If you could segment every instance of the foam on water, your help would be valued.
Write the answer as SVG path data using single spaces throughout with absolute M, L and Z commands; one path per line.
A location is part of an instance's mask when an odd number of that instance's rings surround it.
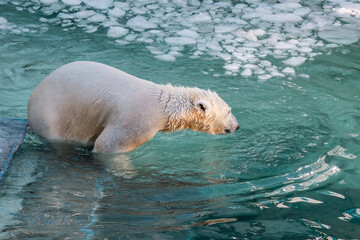
M 191 0 L 131 1 L 118 2 L 111 0 L 42 0 L 20 1 L 1 0 L 0 4 L 14 4 L 19 11 L 26 10 L 30 12 L 41 12 L 46 16 L 39 19 L 43 23 L 51 24 L 56 23 L 60 24 L 65 31 L 81 28 L 89 34 L 105 28 L 108 37 L 112 38 L 117 44 L 144 43 L 158 60 L 173 61 L 185 50 L 173 51 L 172 46 L 186 46 L 186 50 L 195 58 L 205 54 L 225 60 L 224 68 L 227 74 L 247 76 L 256 75 L 263 81 L 273 76 L 281 77 L 295 74 L 296 68 L 308 60 L 333 48 L 358 42 L 360 38 L 360 1 L 333 0 L 325 3 L 321 2 L 280 1 L 280 3 L 255 1 L 249 1 L 235 5 L 229 0 L 219 2 Z M 32 30 L 25 27 L 15 27 L 4 18 L 0 16 L 0 30 L 21 34 Z M 250 63 L 260 66 L 256 71 L 243 66 Z M 259 64 L 263 59 L 275 63 L 270 67 Z M 295 67 L 292 71 L 287 65 Z M 281 63 L 276 59 L 284 59 Z

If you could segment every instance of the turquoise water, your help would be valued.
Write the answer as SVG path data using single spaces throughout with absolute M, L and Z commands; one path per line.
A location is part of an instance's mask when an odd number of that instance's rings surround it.
M 0 16 L 6 19 L 8 28 L 0 30 L 0 117 L 13 118 L 26 118 L 27 99 L 40 81 L 53 70 L 69 61 L 90 60 L 105 63 L 142 78 L 159 83 L 193 86 L 214 90 L 230 105 L 241 127 L 236 133 L 224 136 L 213 136 L 189 131 L 166 134 L 157 134 L 155 138 L 128 154 L 104 157 L 92 154 L 91 150 L 65 144 L 51 144 L 29 131 L 9 170 L 0 190 L 0 239 L 360 239 L 360 135 L 360 47 L 358 39 L 346 35 L 350 30 L 341 33 L 352 42 L 340 42 L 326 31 L 306 37 L 315 40 L 318 46 L 310 46 L 315 55 L 303 54 L 299 49 L 253 45 L 251 52 L 258 58 L 247 57 L 247 64 L 262 64 L 264 72 L 253 69 L 251 76 L 246 76 L 243 69 L 229 68 L 240 62 L 220 56 L 213 44 L 197 58 L 192 58 L 201 44 L 176 46 L 179 54 L 155 54 L 149 50 L 150 43 L 138 41 L 118 42 L 108 35 L 108 28 L 103 26 L 89 33 L 77 24 L 73 30 L 62 22 L 45 22 L 38 19 L 54 17 L 44 13 L 44 1 L 27 5 L 23 1 L 0 4 Z M 302 64 L 291 65 L 282 62 L 291 56 L 307 58 Z M 313 9 L 307 5 L 313 12 L 325 11 L 327 2 L 315 1 Z M 283 59 L 276 56 L 275 50 L 288 51 Z M 264 60 L 277 67 L 268 70 Z M 285 32 L 277 32 L 288 40 L 290 36 Z M 270 51 L 269 55 L 262 55 L 264 47 Z M 268 28 L 262 21 L 255 26 Z M 165 46 L 164 53 L 175 46 Z M 312 18 L 303 16 L 304 22 Z

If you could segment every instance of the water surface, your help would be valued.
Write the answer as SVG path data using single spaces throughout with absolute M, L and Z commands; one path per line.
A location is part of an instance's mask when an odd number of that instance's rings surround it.
M 331 48 L 314 47 L 315 56 L 304 55 L 306 61 L 296 67 L 282 62 L 292 57 L 301 57 L 300 48 L 288 49 L 284 58 L 273 58 L 269 55 L 261 55 L 262 46 L 253 46 L 257 60 L 247 59 L 248 63 L 262 65 L 264 72 L 253 70 L 251 76 L 242 76 L 244 69 L 229 72 L 227 66 L 238 62 L 225 59 L 208 50 L 198 58 L 191 58 L 194 54 L 194 46 L 183 46 L 175 60 L 150 51 L 151 43 L 137 41 L 119 42 L 108 36 L 109 27 L 100 26 L 94 32 L 78 27 L 69 30 L 62 22 L 43 22 L 40 18 L 50 19 L 59 15 L 45 15 L 43 2 L 33 2 L 26 8 L 23 2 L 10 2 L 0 6 L 0 16 L 14 26 L 0 33 L 0 117 L 26 118 L 27 99 L 40 81 L 53 70 L 69 61 L 90 60 L 105 63 L 142 78 L 164 84 L 195 86 L 216 91 L 231 106 L 241 128 L 233 135 L 215 136 L 190 131 L 167 134 L 157 134 L 155 138 L 128 154 L 105 158 L 92 154 L 91 150 L 71 145 L 50 143 L 29 132 L 7 173 L 0 190 L 0 237 L 6 239 L 264 239 L 360 239 L 360 164 L 358 159 L 360 138 L 360 65 L 358 41 L 335 43 L 333 38 L 313 33 L 310 38 L 325 45 L 332 44 Z M 322 12 L 322 16 L 333 16 L 320 7 L 333 2 L 318 3 L 312 11 Z M 276 69 L 267 69 L 263 60 L 271 62 Z M 164 40 L 167 51 L 174 47 Z M 123 26 L 136 33 L 124 20 Z M 312 17 L 303 16 L 304 21 L 311 21 Z M 93 6 L 94 11 L 105 11 Z M 290 35 L 285 35 L 286 40 L 291 40 Z M 276 70 L 284 75 L 274 74 Z M 148 30 L 144 29 L 138 37 Z

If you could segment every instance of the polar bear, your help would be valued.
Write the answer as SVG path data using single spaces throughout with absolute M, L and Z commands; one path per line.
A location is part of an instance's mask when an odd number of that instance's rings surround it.
M 154 137 L 157 132 L 169 132 L 184 129 L 190 129 L 211 134 L 226 134 L 234 132 L 239 126 L 228 105 L 215 93 L 197 88 L 177 87 L 170 85 L 161 85 L 141 79 L 109 66 L 100 63 L 85 61 L 77 61 L 65 65 L 50 73 L 34 90 L 28 102 L 28 123 L 35 133 L 47 139 L 73 141 L 88 145 L 94 145 L 93 151 L 103 153 L 121 153 L 130 151 L 138 147 Z

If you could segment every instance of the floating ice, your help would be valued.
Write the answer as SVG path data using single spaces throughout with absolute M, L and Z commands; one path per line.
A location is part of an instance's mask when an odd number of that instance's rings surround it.
M 120 2 L 112 0 L 31 0 L 25 1 L 7 0 L 6 3 L 11 4 L 20 11 L 26 10 L 32 13 L 38 12 L 44 14 L 38 18 L 42 27 L 19 27 L 0 16 L 0 33 L 11 33 L 20 34 L 46 30 L 50 24 L 60 24 L 66 32 L 80 27 L 88 34 L 104 28 L 107 36 L 113 38 L 116 43 L 123 45 L 136 42 L 142 42 L 156 58 L 165 61 L 175 61 L 177 57 L 181 56 L 185 46 L 190 56 L 195 58 L 201 55 L 211 56 L 224 60 L 224 69 L 230 75 L 239 74 L 245 77 L 255 75 L 261 80 L 265 80 L 270 77 L 283 77 L 290 74 L 295 74 L 296 67 L 317 55 L 325 53 L 328 49 L 356 43 L 360 40 L 360 1 L 330 0 L 325 4 L 321 1 L 312 2 L 295 0 L 289 1 L 268 1 L 258 0 L 235 4 L 230 0 L 215 1 L 209 0 L 200 1 L 196 0 L 141 0 L 137 1 L 127 0 Z M 284 68 L 283 64 L 291 66 Z
M 307 79 L 311 77 L 307 74 L 299 74 L 298 76 L 302 78 L 303 78 Z
M 126 12 L 123 10 L 116 7 L 108 11 L 108 14 L 113 17 L 120 18 L 125 16 Z
M 177 34 L 181 36 L 188 37 L 195 39 L 199 37 L 200 36 L 197 32 L 187 29 L 183 29 L 185 30 L 178 31 Z
M 170 38 L 165 38 L 165 42 L 169 44 L 170 45 L 184 45 L 195 44 L 196 42 L 193 38 L 185 37 L 168 37 Z
M 81 11 L 74 13 L 75 18 L 81 19 L 86 18 L 88 18 L 94 15 L 95 13 L 96 15 L 96 12 L 92 10 L 83 10 L 85 11 Z
M 5 33 L 21 34 L 30 33 L 46 32 L 49 29 L 43 24 L 38 24 L 40 25 L 32 24 L 27 24 L 19 26 L 13 23 L 14 22 L 9 22 L 6 18 L 2 17 L 0 17 L 0 34 Z
M 279 9 L 285 11 L 289 11 L 297 9 L 302 7 L 299 3 L 293 2 L 283 2 L 285 3 L 274 4 L 273 8 Z
M 266 34 L 266 31 L 265 31 L 261 29 L 257 29 L 255 30 L 251 30 L 251 31 L 255 36 L 260 37 Z
M 240 64 L 234 63 L 226 65 L 223 67 L 227 70 L 234 72 L 238 71 L 240 67 Z
M 246 69 L 243 71 L 242 71 L 241 75 L 245 77 L 248 77 L 252 75 L 252 70 L 248 68 Z
M 193 15 L 189 17 L 188 18 L 187 20 L 193 23 L 212 23 L 212 19 L 209 14 L 205 13 L 198 13 L 200 14 Z
M 295 70 L 293 68 L 287 67 L 281 71 L 287 74 L 295 74 Z
M 275 44 L 275 48 L 278 49 L 294 49 L 297 47 L 293 44 L 292 44 L 284 42 L 279 42 Z
M 241 37 L 243 37 L 251 41 L 258 41 L 258 39 L 254 33 L 255 32 L 251 31 L 247 32 L 242 30 L 237 30 L 239 31 L 234 32 L 235 35 Z
M 304 57 L 292 57 L 284 61 L 283 62 L 288 65 L 294 66 L 298 66 L 302 64 L 306 61 L 306 58 Z
M 279 13 L 275 14 L 268 14 L 262 15 L 260 16 L 261 20 L 270 22 L 274 22 L 291 23 L 295 23 L 303 21 L 303 18 L 302 18 L 298 15 L 291 13 Z
M 2 17 L 0 17 L 0 24 L 6 24 L 8 22 L 6 18 Z
M 206 47 L 211 50 L 219 52 L 221 52 L 223 49 L 220 45 L 218 41 L 216 40 L 212 40 L 214 41 L 211 41 L 207 43 L 206 42 Z
M 121 37 L 125 35 L 129 32 L 129 30 L 119 26 L 113 26 L 115 27 L 110 27 L 108 31 L 107 36 L 117 38 Z
M 155 56 L 157 59 L 165 61 L 174 61 L 176 60 L 175 56 L 174 56 L 170 54 L 161 54 L 163 55 L 159 55 Z
M 98 13 L 94 15 L 93 15 L 87 19 L 89 22 L 104 22 L 107 18 L 105 15 Z
M 319 37 L 329 42 L 340 44 L 349 45 L 358 42 L 360 37 L 360 33 L 359 29 L 358 29 L 352 25 L 348 24 L 344 25 L 340 27 L 336 26 L 328 26 L 324 29 L 319 32 Z
M 94 8 L 97 9 L 107 9 L 113 5 L 113 0 L 83 0 L 83 2 L 89 6 Z M 71 0 L 67 0 L 69 1 Z
M 48 5 L 58 2 L 58 0 L 40 0 L 40 2 L 46 4 L 44 5 Z
M 215 26 L 215 33 L 224 33 L 233 32 L 239 27 L 236 25 L 217 25 L 219 26 Z
M 147 29 L 150 29 L 157 28 L 157 25 L 147 20 L 145 17 L 141 16 L 137 16 L 133 18 L 132 18 L 127 21 L 126 25 L 136 31 L 143 31 Z
M 68 5 L 80 5 L 82 2 L 82 0 L 61 0 L 62 2 Z
M 271 78 L 273 76 L 270 74 L 261 74 L 263 75 L 259 75 L 258 78 L 261 80 L 267 80 Z

